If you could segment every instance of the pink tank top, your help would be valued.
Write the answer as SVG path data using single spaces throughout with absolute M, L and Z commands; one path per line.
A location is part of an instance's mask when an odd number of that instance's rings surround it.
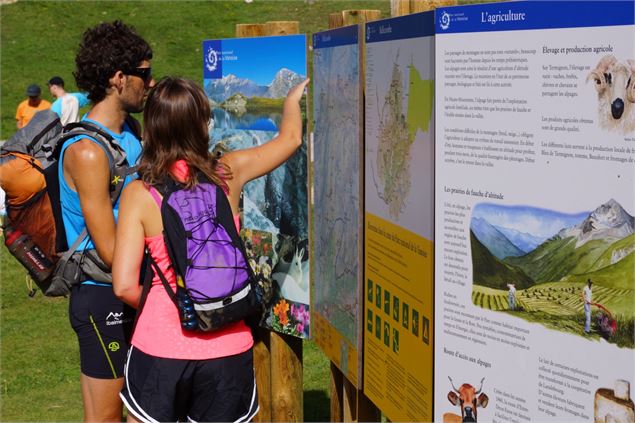
M 133 335 L 131 344 L 147 354 L 159 357 L 177 359 L 200 360 L 218 358 L 238 354 L 249 350 L 253 345 L 253 339 L 250 328 L 242 321 L 229 325 L 218 331 L 210 332 L 189 332 L 182 330 L 177 309 L 165 290 L 159 277 L 155 275 Z M 176 291 L 176 280 L 167 251 L 162 234 L 158 234 L 154 236 L 145 238 L 145 244 L 167 279 L 172 289 Z M 182 180 L 184 172 L 179 162 L 170 170 L 176 177 Z M 155 199 L 160 205 L 160 197 L 154 188 L 149 189 Z M 234 217 L 237 230 L 239 228 L 239 215 Z

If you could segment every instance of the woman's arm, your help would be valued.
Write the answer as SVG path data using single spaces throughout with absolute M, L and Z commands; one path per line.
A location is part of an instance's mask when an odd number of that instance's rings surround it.
M 262 145 L 248 149 L 233 151 L 225 154 L 221 160 L 231 168 L 232 178 L 227 181 L 230 191 L 230 202 L 235 193 L 240 193 L 244 184 L 269 172 L 281 165 L 299 148 L 302 142 L 302 124 L 301 111 L 299 103 L 309 79 L 306 80 L 290 89 L 285 100 L 279 134 L 268 142 Z
M 139 283 L 140 271 L 144 250 L 144 226 L 142 220 L 146 206 L 144 199 L 145 188 L 141 181 L 134 181 L 125 188 L 121 196 L 115 242 L 114 257 L 112 269 L 113 283 L 113 289 L 116 296 L 124 302 L 137 309 L 140 298 L 142 287 Z

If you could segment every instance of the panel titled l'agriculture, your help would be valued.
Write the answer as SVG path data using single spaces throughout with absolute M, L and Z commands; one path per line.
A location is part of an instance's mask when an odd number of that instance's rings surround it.
M 635 27 L 634 2 L 514 2 L 437 9 L 436 196 L 436 307 L 435 420 L 465 417 L 494 422 L 527 421 L 635 422 L 635 415 L 630 388 L 635 381 L 635 100 Z M 468 410 L 464 405 L 467 397 L 476 400 Z
M 268 142 L 277 134 L 282 115 L 283 103 L 289 89 L 306 78 L 306 37 L 302 35 L 214 40 L 203 42 L 204 88 L 213 109 L 211 136 L 212 148 L 220 154 L 224 151 L 254 147 Z M 274 281 L 274 302 L 262 322 L 264 326 L 286 334 L 307 338 L 309 331 L 309 273 L 307 167 L 307 144 L 304 138 L 302 146 L 290 159 L 270 173 L 246 184 L 244 188 L 241 210 L 242 235 L 256 272 Z M 301 102 L 304 111 L 306 101 Z
M 357 25 L 313 34 L 314 64 L 313 84 L 314 88 L 314 115 L 315 119 L 313 149 L 314 164 L 313 171 L 314 206 L 313 211 L 315 234 L 313 238 L 314 252 L 313 295 L 312 302 L 314 321 L 313 338 L 325 353 L 344 373 L 349 381 L 356 386 L 361 378 L 361 343 L 362 335 L 360 325 L 362 309 L 360 302 L 363 270 L 361 266 L 362 253 L 363 207 L 362 201 L 363 181 L 360 176 L 362 165 L 362 102 L 360 76 L 361 68 L 361 59 L 358 29 Z

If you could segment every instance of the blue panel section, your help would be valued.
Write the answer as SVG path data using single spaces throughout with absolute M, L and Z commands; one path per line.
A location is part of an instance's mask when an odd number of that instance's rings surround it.
M 203 80 L 210 80 L 219 79 L 226 76 L 231 75 L 250 80 L 261 85 L 267 85 L 271 83 L 274 76 L 281 68 L 286 68 L 300 75 L 307 75 L 306 50 L 307 46 L 305 33 L 298 35 L 292 35 L 265 37 L 239 38 L 216 40 L 206 40 L 203 44 Z M 218 61 L 218 65 L 214 66 L 215 57 Z
M 416 38 L 434 35 L 434 11 L 425 12 L 398 17 L 366 23 L 366 42 L 369 43 L 403 39 Z
M 614 26 L 635 24 L 635 0 L 625 1 L 529 1 L 485 4 L 437 9 L 435 19 L 437 34 L 450 33 L 481 32 L 521 30 L 567 28 Z
M 313 49 L 327 48 L 344 45 L 358 44 L 358 25 L 353 25 L 315 33 L 313 35 Z
M 222 40 L 207 40 L 203 42 L 203 71 L 204 79 L 215 79 L 222 78 L 223 74 L 222 69 Z

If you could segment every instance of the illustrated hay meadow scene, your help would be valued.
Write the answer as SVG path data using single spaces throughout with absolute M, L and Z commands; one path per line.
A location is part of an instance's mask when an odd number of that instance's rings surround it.
M 540 323 L 549 328 L 584 335 L 585 317 L 582 293 L 589 279 L 593 282 L 591 337 L 601 337 L 621 347 L 634 348 L 635 282 L 632 270 L 635 264 L 635 220 L 616 200 L 609 200 L 592 211 L 572 214 L 526 206 L 509 207 L 483 203 L 476 206 L 472 215 L 470 232 L 473 272 L 472 302 L 482 308 L 509 313 L 526 320 Z

